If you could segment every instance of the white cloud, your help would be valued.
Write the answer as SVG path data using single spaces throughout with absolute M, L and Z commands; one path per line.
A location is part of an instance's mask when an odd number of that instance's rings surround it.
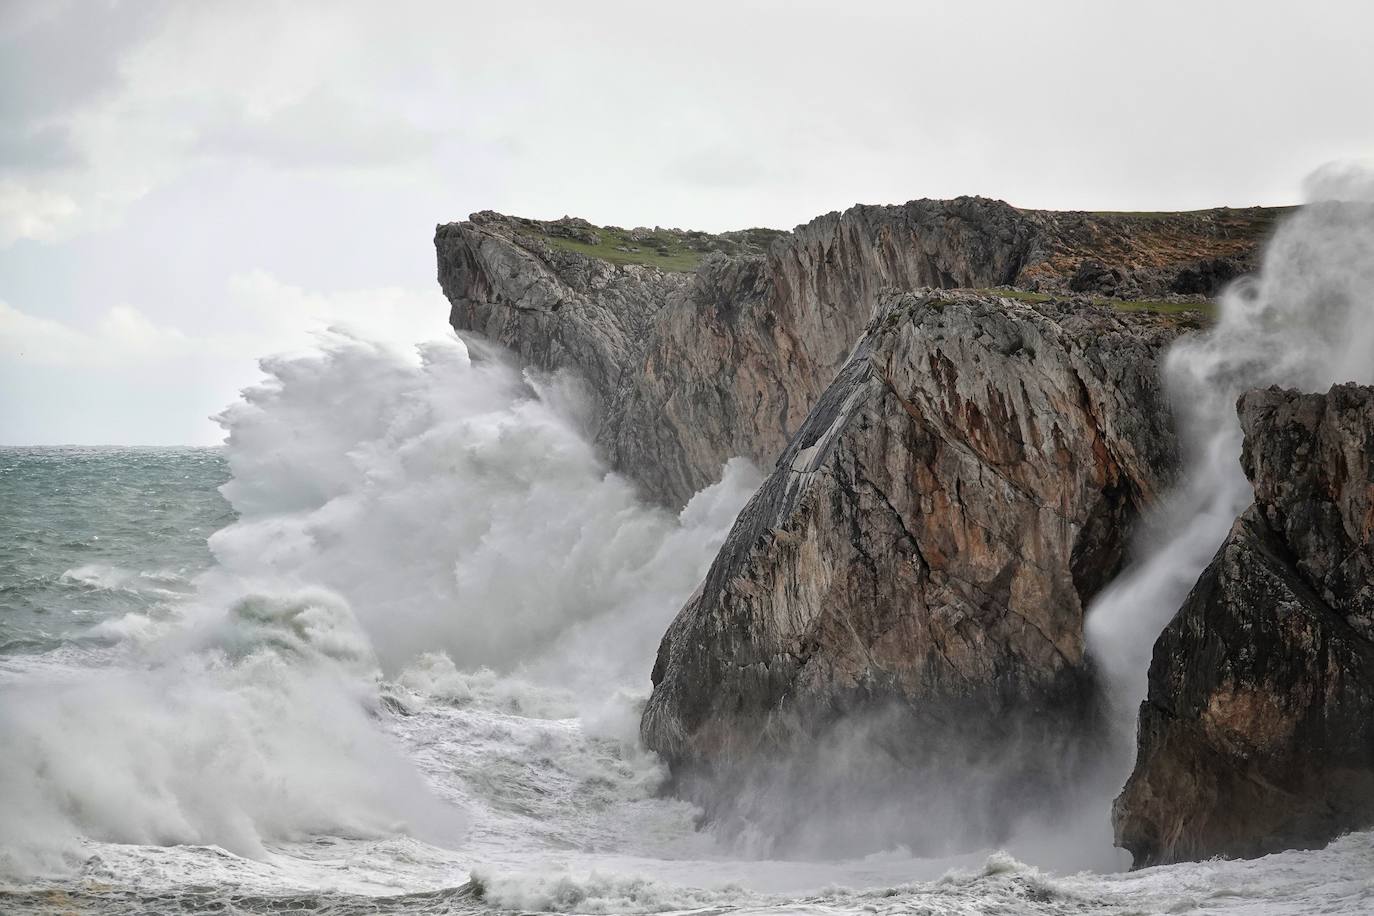
M 243 327 L 253 328 L 251 344 L 244 348 L 255 355 L 295 349 L 312 343 L 312 333 L 331 327 L 345 328 L 368 338 L 406 350 L 417 343 L 446 333 L 443 317 L 447 314 L 447 303 L 437 290 L 392 287 L 320 293 L 289 284 L 260 269 L 233 276 L 228 283 L 230 308 Z
M 149 427 L 179 430 L 173 438 L 145 433 L 131 442 L 215 442 L 220 434 L 208 417 L 233 401 L 239 390 L 259 380 L 258 358 L 271 353 L 297 351 L 314 345 L 314 334 L 330 327 L 345 328 L 409 353 L 415 344 L 444 334 L 444 301 L 437 292 L 400 288 L 362 289 L 320 292 L 285 283 L 263 270 L 251 270 L 230 278 L 225 285 L 223 312 L 230 318 L 223 329 L 195 335 L 155 320 L 131 305 L 110 306 L 87 323 L 55 320 L 0 302 L 0 432 L 0 443 L 124 441 L 104 423 L 95 426 L 99 433 L 80 433 L 95 397 L 116 398 L 104 408 L 142 417 Z M 43 417 L 24 416 L 37 412 L 28 396 L 42 390 Z M 37 439 L 31 429 L 39 422 L 56 431 Z M 159 405 L 177 416 L 158 420 Z
M 846 205 L 978 193 L 1025 206 L 1158 209 L 1296 201 L 1300 177 L 1319 163 L 1374 150 L 1374 120 L 1362 116 L 1374 77 L 1374 4 L 1318 4 L 1298 10 L 1275 0 L 1090 4 L 1072 0 L 940 3 L 735 0 L 694 5 L 691 15 L 630 0 L 596 0 L 574 5 L 515 0 L 494 4 L 431 2 L 395 7 L 363 2 L 12 0 L 0 3 L 0 298 L 7 301 L 0 363 L 0 412 L 17 385 L 37 385 L 35 353 L 44 353 L 43 400 L 29 405 L 25 438 L 47 440 L 113 436 L 121 417 L 139 417 L 138 435 L 180 436 L 226 399 L 264 351 L 297 346 L 309 329 L 331 319 L 370 325 L 401 340 L 442 334 L 448 309 L 434 288 L 430 227 L 487 208 L 548 218 L 573 213 L 603 223 L 725 229 L 756 225 L 784 227 Z M 157 382 L 143 367 L 159 366 L 175 380 Z M 108 394 L 98 411 L 87 403 L 97 389 Z
M 11 179 L 0 180 L 0 247 L 24 238 L 45 241 L 57 239 L 62 228 L 78 217 L 80 209 L 72 198 L 59 191 L 26 185 Z
M 345 290 L 328 293 L 311 291 L 283 282 L 263 270 L 253 270 L 231 277 L 227 283 L 227 313 L 232 320 L 224 332 L 191 336 L 176 327 L 157 323 L 133 305 L 113 305 L 88 325 L 79 325 L 35 315 L 0 300 L 0 357 L 43 365 L 113 368 L 189 358 L 235 359 L 249 369 L 264 355 L 312 346 L 315 333 L 336 326 L 404 350 L 446 332 L 435 316 L 443 314 L 446 304 L 438 292 L 399 288 Z
M 61 322 L 28 314 L 0 301 L 0 354 L 7 359 L 47 365 L 61 365 L 81 362 L 81 358 L 92 353 L 91 340 L 85 335 Z
M 323 89 L 317 89 L 302 98 L 263 114 L 247 114 L 210 126 L 198 137 L 197 150 L 207 155 L 228 157 L 243 156 L 274 166 L 291 169 L 332 168 L 364 170 L 414 162 L 430 153 L 435 141 L 435 134 L 387 111 L 364 107 Z
M 193 340 L 177 329 L 157 325 L 135 308 L 123 304 L 108 309 L 89 330 L 60 321 L 26 313 L 0 300 L 0 355 L 17 362 L 56 367 L 110 368 L 145 365 L 150 361 L 187 356 L 199 350 L 211 349 L 209 342 Z

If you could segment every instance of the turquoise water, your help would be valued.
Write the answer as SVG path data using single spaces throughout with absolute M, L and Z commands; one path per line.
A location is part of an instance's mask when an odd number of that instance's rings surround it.
M 212 562 L 205 540 L 211 533 L 235 520 L 233 511 L 217 490 L 229 477 L 222 449 L 210 448 L 33 447 L 0 449 L 0 655 L 42 651 L 76 638 L 98 620 L 131 612 L 146 612 L 189 592 L 189 580 Z

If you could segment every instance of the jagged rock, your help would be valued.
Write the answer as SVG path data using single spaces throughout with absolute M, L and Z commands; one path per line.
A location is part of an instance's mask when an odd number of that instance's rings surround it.
M 642 723 L 642 739 L 670 762 L 678 790 L 721 818 L 737 816 L 792 846 L 807 844 L 807 815 L 824 809 L 825 849 L 848 829 L 857 841 L 923 843 L 938 822 L 950 843 L 987 841 L 1014 822 L 1013 809 L 1054 804 L 1054 788 L 1075 778 L 1075 765 L 1056 756 L 1095 715 L 1081 624 L 1086 603 L 1116 572 L 1134 518 L 1167 484 L 1176 466 L 1174 438 L 1157 380 L 1156 359 L 1178 330 L 1162 317 L 1120 314 L 1101 307 L 1037 305 L 963 291 L 891 298 L 780 457 L 775 470 L 741 514 L 702 585 L 674 621 L 662 642 Z M 857 800 L 881 782 L 890 788 L 879 811 Z
M 1147 698 L 1140 710 L 1137 762 L 1113 812 L 1119 843 L 1132 852 L 1137 866 L 1220 856 L 1250 857 L 1290 848 L 1320 846 L 1345 831 L 1374 825 L 1374 388 L 1340 384 L 1324 395 L 1272 389 L 1247 393 L 1238 403 L 1246 440 L 1241 464 L 1255 489 L 1255 502 L 1241 517 L 1176 616 L 1155 643 Z
M 1187 214 L 1093 214 L 1019 210 L 997 200 L 960 198 L 949 201 L 920 200 L 899 206 L 859 206 L 818 218 L 790 233 L 758 229 L 720 235 L 659 229 L 611 230 L 568 218 L 548 223 L 485 212 L 435 230 L 440 282 L 452 305 L 451 321 L 457 329 L 486 335 L 542 369 L 571 369 L 587 381 L 595 442 L 611 466 L 638 482 L 649 497 L 676 506 L 716 478 L 724 461 L 739 455 L 770 465 L 842 365 L 885 291 L 1006 285 L 1066 291 L 1084 260 L 1092 259 L 1119 281 L 1114 293 L 1164 296 L 1185 276 L 1189 291 L 1226 272 L 1216 264 L 1245 266 L 1275 211 L 1205 211 Z M 608 260 L 563 246 L 569 232 L 594 233 Z M 656 268 L 657 264 L 692 265 L 684 271 Z M 656 241 L 643 253 L 630 240 Z
M 1083 259 L 1076 269 L 1068 284 L 1069 290 L 1075 292 L 1098 293 L 1104 295 L 1115 295 L 1122 286 L 1124 277 L 1119 269 L 1110 268 L 1095 258 Z

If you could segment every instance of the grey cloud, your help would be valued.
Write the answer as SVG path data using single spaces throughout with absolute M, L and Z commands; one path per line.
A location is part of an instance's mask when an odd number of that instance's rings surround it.
M 125 53 L 155 32 L 166 4 L 158 2 L 118 3 L 110 0 L 33 2 L 20 1 L 6 4 L 0 19 L 0 117 L 10 124 L 52 121 L 99 97 L 117 90 L 120 84 L 119 64 Z
M 411 161 L 430 152 L 438 138 L 431 132 L 393 114 L 357 101 L 351 101 L 323 88 L 261 119 L 242 112 L 217 122 L 199 136 L 198 150 L 205 155 L 252 158 L 285 168 L 369 168 Z
M 1374 155 L 1374 120 L 1364 116 L 1374 75 L 1374 5 L 1351 0 L 1094 3 L 1071 0 L 942 3 L 709 0 L 692 13 L 628 2 L 467 4 L 433 0 L 397 10 L 384 4 L 236 0 L 165 5 L 148 0 L 0 0 L 0 164 L 1 187 L 40 218 L 73 201 L 72 232 L 0 249 L 0 298 L 30 313 L 82 326 L 116 303 L 135 303 L 153 319 L 199 337 L 216 337 L 245 327 L 226 278 L 259 270 L 309 291 L 394 287 L 433 289 L 432 226 L 485 207 L 537 216 L 580 215 L 601 223 L 723 229 L 752 225 L 788 226 L 852 204 L 983 193 L 1024 206 L 1146 210 L 1297 201 L 1299 177 L 1324 160 Z M 100 439 L 121 421 L 145 441 L 169 441 L 211 409 L 163 404 L 157 417 L 140 407 L 184 386 L 205 404 L 232 399 L 234 387 L 192 373 L 183 386 L 151 374 L 94 380 L 0 365 L 0 428 L 16 392 L 44 388 L 52 400 L 29 412 L 25 440 Z M 106 405 L 87 403 L 94 387 L 124 392 Z
M 57 124 L 33 127 L 0 122 L 0 174 L 12 172 L 37 171 L 75 166 L 83 163 L 86 159 L 73 142 L 67 127 Z
M 669 170 L 669 177 L 684 181 L 689 184 L 717 188 L 734 188 L 754 186 L 767 177 L 768 170 L 760 159 L 745 152 L 719 147 L 707 147 L 685 155 L 673 162 Z

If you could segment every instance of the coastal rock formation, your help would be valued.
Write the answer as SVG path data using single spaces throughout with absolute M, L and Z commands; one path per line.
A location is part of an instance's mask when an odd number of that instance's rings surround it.
M 543 222 L 486 212 L 436 229 L 439 281 L 450 302 L 453 327 L 493 339 L 541 370 L 571 370 L 586 382 L 595 442 L 611 466 L 636 481 L 650 498 L 676 506 L 716 478 L 724 461 L 739 454 L 769 467 L 846 360 L 883 294 L 925 288 L 1014 286 L 1047 294 L 1076 293 L 1120 299 L 1209 295 L 1225 280 L 1246 269 L 1276 210 L 1218 210 L 1179 214 L 1100 214 L 1019 210 L 999 201 L 960 197 L 949 201 L 920 200 L 897 206 L 860 206 L 818 218 L 788 234 L 764 229 L 719 235 L 675 230 L 597 227 L 577 218 Z
M 825 324 L 810 302 L 771 299 L 766 259 L 748 239 L 731 245 L 732 255 L 715 248 L 702 255 L 690 272 L 660 267 L 655 261 L 690 257 L 691 248 L 654 249 L 650 264 L 618 263 L 559 246 L 558 226 L 478 213 L 472 221 L 439 227 L 436 236 L 441 284 L 452 305 L 451 322 L 458 330 L 475 332 L 506 346 L 539 369 L 570 370 L 586 383 L 595 443 L 610 465 L 637 482 L 649 497 L 676 507 L 718 477 L 723 464 L 736 455 L 770 463 L 837 367 L 869 316 L 857 309 L 842 309 Z
M 776 468 L 741 514 L 705 580 L 668 630 L 659 652 L 641 730 L 643 740 L 669 760 L 679 792 L 700 802 L 719 818 L 736 817 L 793 847 L 810 843 L 833 850 L 837 834 L 920 845 L 985 841 L 1012 822 L 1006 806 L 1055 803 L 1052 788 L 1076 777 L 1065 738 L 1088 727 L 1095 713 L 1083 638 L 1083 608 L 1118 569 L 1133 520 L 1168 484 L 1176 468 L 1175 444 L 1155 362 L 1178 329 L 1167 318 L 1083 305 L 1034 304 L 961 290 L 891 296 L 777 462 Z M 824 839 L 808 835 L 807 816 L 822 812 Z M 883 801 L 865 805 L 850 794 L 880 792 Z
M 1155 644 L 1147 698 L 1140 710 L 1137 765 L 1114 809 L 1118 842 L 1133 853 L 1138 866 L 1217 856 L 1256 856 L 1289 848 L 1319 846 L 1345 831 L 1374 825 L 1374 388 L 1340 384 L 1323 395 L 1273 389 L 1246 393 L 1238 404 L 1246 440 L 1241 464 L 1254 487 L 1255 502 L 1240 518 L 1185 603 Z

